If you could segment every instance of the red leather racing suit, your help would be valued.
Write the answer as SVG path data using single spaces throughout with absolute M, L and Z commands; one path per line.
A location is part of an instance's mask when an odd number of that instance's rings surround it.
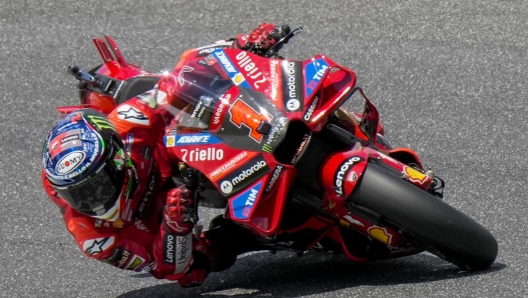
M 145 101 L 143 95 L 119 105 L 108 115 L 108 119 L 114 124 L 124 142 L 126 150 L 130 159 L 128 180 L 124 184 L 124 196 L 128 195 L 125 205 L 121 207 L 119 219 L 113 222 L 89 217 L 74 210 L 64 200 L 57 196 L 43 172 L 42 176 L 44 187 L 50 198 L 62 211 L 65 224 L 83 253 L 87 256 L 123 269 L 138 271 L 150 271 L 152 275 L 158 278 L 169 278 L 174 275 L 185 271 L 189 265 L 192 247 L 185 253 L 187 263 L 178 263 L 172 258 L 175 254 L 169 251 L 177 247 L 170 242 L 178 241 L 182 243 L 190 239 L 174 239 L 165 236 L 160 214 L 164 207 L 167 190 L 162 187 L 172 175 L 172 167 L 163 145 L 163 137 L 165 121 L 152 102 Z

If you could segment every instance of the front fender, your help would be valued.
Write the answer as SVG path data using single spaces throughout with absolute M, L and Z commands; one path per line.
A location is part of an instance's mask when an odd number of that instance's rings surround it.
M 361 149 L 356 149 L 346 152 L 340 152 L 330 156 L 323 162 L 323 166 L 320 172 L 320 179 L 326 194 L 331 204 L 342 204 L 355 188 L 357 182 L 365 170 L 368 162 L 368 154 Z

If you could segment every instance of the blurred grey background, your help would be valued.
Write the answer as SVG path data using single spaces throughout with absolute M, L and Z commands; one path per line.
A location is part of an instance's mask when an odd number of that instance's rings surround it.
M 316 297 L 528 297 L 527 279 L 528 251 L 526 246 L 527 206 L 526 170 L 528 166 L 526 83 L 527 73 L 528 1 L 402 1 L 241 1 L 131 1 L 1 0 L 0 5 L 0 139 L 1 145 L 0 172 L 0 296 L 9 297 Z M 113 36 L 127 59 L 152 71 L 172 68 L 186 49 L 248 32 L 263 21 L 304 27 L 305 31 L 284 47 L 283 56 L 304 60 L 320 52 L 357 72 L 359 84 L 379 110 L 389 138 L 393 144 L 415 149 L 426 164 L 447 182 L 446 201 L 481 223 L 495 235 L 499 244 L 499 256 L 490 270 L 476 273 L 461 272 L 457 267 L 428 254 L 382 262 L 357 264 L 341 256 L 310 253 L 299 259 L 292 253 L 261 253 L 244 256 L 228 271 L 212 274 L 202 287 L 185 290 L 170 282 L 157 280 L 146 275 L 124 271 L 84 258 L 62 224 L 58 210 L 47 200 L 40 183 L 40 157 L 42 141 L 58 116 L 55 106 L 77 103 L 76 82 L 66 72 L 66 67 L 73 63 L 88 69 L 101 61 L 91 39 L 106 34 Z M 219 211 L 206 209 L 202 212 L 209 217 Z

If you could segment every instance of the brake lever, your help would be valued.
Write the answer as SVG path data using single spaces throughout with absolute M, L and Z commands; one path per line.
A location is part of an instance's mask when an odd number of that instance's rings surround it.
M 264 56 L 268 58 L 278 53 L 278 49 L 276 52 L 275 49 L 277 48 L 281 48 L 278 46 L 282 46 L 283 44 L 287 44 L 291 38 L 292 38 L 303 31 L 303 27 L 298 27 L 287 35 L 282 38 L 268 49 Z

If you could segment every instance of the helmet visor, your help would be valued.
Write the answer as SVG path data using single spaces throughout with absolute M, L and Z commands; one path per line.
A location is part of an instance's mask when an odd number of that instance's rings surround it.
M 107 165 L 103 165 L 95 174 L 96 175 L 87 178 L 75 186 L 66 188 L 54 187 L 57 192 L 71 207 L 80 212 L 90 216 L 103 215 L 115 205 L 122 189 L 122 185 L 117 183 L 107 169 Z

